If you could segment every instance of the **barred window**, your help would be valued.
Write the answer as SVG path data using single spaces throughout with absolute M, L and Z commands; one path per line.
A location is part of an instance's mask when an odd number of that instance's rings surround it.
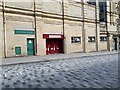
M 100 39 L 100 41 L 107 41 L 107 37 L 105 36 L 101 36 Z
M 81 37 L 71 37 L 71 43 L 81 43 Z
M 88 37 L 88 42 L 95 42 L 95 37 L 94 36 L 92 37 Z

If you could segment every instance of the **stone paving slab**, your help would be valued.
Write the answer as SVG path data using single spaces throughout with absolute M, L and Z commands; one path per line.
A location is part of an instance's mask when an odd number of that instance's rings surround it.
M 1 75 L 3 79 L 1 86 L 4 88 L 117 88 L 118 86 L 118 54 L 114 54 L 116 53 L 112 54 L 102 55 L 92 57 L 76 58 L 67 59 L 63 60 L 57 60 L 50 62 L 38 62 L 34 63 L 18 64 L 12 65 L 0 66 L 2 69 L 2 73 Z
M 111 52 L 107 51 L 103 51 L 99 52 L 95 52 L 85 53 L 80 53 L 66 54 L 56 54 L 50 55 L 40 56 L 36 56 L 22 57 L 17 57 L 7 58 L 3 58 L 1 63 L 0 64 L 1 65 L 17 64 L 20 63 L 20 64 L 23 63 L 29 63 L 32 62 L 30 63 L 38 62 L 42 61 L 42 62 L 46 61 L 57 60 L 61 60 L 74 58 L 78 58 L 82 57 L 80 58 L 95 56 L 106 55 L 111 54 L 115 54 L 119 52 L 117 51 L 109 51 Z

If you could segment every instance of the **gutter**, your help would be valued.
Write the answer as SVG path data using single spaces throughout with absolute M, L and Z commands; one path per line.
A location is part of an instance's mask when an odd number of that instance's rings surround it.
M 2 1 L 2 5 L 3 9 L 2 7 L 3 19 L 3 32 L 4 36 L 3 34 L 4 38 L 4 56 L 6 59 L 6 32 L 5 19 L 5 1 L 4 0 Z
M 34 23 L 35 35 L 35 44 L 34 42 L 35 46 L 35 55 L 37 55 L 37 36 L 36 23 L 36 9 L 35 4 L 35 0 L 34 1 Z
M 95 7 L 95 18 L 96 30 L 96 51 L 98 51 L 98 35 L 97 22 L 97 4 Z
M 85 29 L 84 25 L 85 27 L 84 20 L 84 1 L 82 0 L 82 9 L 83 21 L 82 19 L 83 24 L 82 29 L 82 33 L 83 41 L 82 39 L 83 43 L 83 51 L 85 54 L 86 50 L 86 39 L 85 41 L 86 37 L 85 33 Z
M 63 46 L 65 46 L 65 38 L 66 40 L 65 36 L 64 25 L 64 0 L 62 0 L 62 17 L 63 29 L 63 34 L 64 38 L 63 39 Z M 65 53 L 65 47 L 63 47 L 63 53 Z

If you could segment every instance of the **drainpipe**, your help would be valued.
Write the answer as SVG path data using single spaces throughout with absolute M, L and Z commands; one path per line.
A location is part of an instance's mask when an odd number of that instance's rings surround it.
M 111 5 L 112 7 L 111 2 L 109 2 L 110 6 L 110 10 L 109 8 L 110 12 L 110 26 L 112 24 L 112 20 L 111 19 L 112 15 L 111 12 L 112 14 L 111 9 Z
M 86 39 L 85 34 L 84 21 L 84 1 L 82 0 L 82 13 L 83 17 L 82 22 L 83 22 L 82 31 L 82 35 L 83 41 L 82 39 L 83 43 L 83 51 L 85 54 L 86 50 Z
M 35 0 L 34 1 L 34 23 L 35 35 L 35 55 L 37 55 L 37 37 L 36 24 L 36 8 L 35 3 L 36 5 Z
M 6 59 L 6 32 L 5 19 L 5 1 L 3 0 L 2 3 L 2 7 L 3 19 L 3 28 L 4 40 L 4 56 Z
M 63 41 L 63 45 L 64 47 L 65 41 L 64 42 L 65 38 L 65 37 L 64 24 L 64 0 L 62 0 L 62 18 L 63 30 L 63 36 L 64 36 Z M 65 48 L 63 47 L 63 51 L 65 52 Z
M 107 40 L 107 50 L 110 51 L 110 47 L 109 40 L 109 33 L 108 29 L 107 16 L 107 1 L 105 5 L 105 11 L 106 9 L 105 13 L 106 21 L 105 19 L 106 24 L 106 28 Z
M 119 51 L 120 49 L 120 34 L 119 36 L 120 30 L 120 1 L 118 1 L 118 11 L 117 9 L 118 17 L 118 29 L 119 41 Z
M 96 51 L 98 51 L 98 29 L 97 29 L 97 4 L 96 4 L 96 6 L 95 6 L 95 24 L 96 24 Z M 97 2 L 96 2 L 97 3 Z

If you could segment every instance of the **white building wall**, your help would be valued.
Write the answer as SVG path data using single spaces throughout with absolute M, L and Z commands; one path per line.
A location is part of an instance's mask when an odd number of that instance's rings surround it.
M 75 24 L 65 24 L 65 53 L 70 53 L 83 52 L 82 45 L 83 41 L 82 43 L 82 24 L 80 23 L 76 24 L 73 22 Z M 81 42 L 79 43 L 71 43 L 71 37 L 81 37 Z
M 82 19 L 82 8 L 81 4 L 76 4 L 78 5 L 74 4 L 69 4 L 68 9 L 68 15 L 76 17 L 81 17 Z
M 15 35 L 14 30 L 33 30 L 33 25 L 32 18 L 30 18 L 19 16 L 14 16 L 14 17 L 11 15 L 7 16 L 6 17 L 6 51 L 7 57 L 15 56 L 15 47 L 17 46 L 21 46 L 21 55 L 23 56 L 27 55 L 27 38 L 34 38 L 34 35 L 30 35 L 16 34 Z
M 86 38 L 86 52 L 89 52 L 96 51 L 96 41 L 94 42 L 88 42 L 88 37 L 95 37 L 96 39 L 96 34 L 95 29 L 96 31 L 95 24 L 91 24 L 85 23 L 85 27 L 86 33 L 85 32 Z
M 101 41 L 99 40 L 99 47 L 99 51 L 107 51 L 107 41 Z M 98 38 L 100 39 L 101 36 L 103 36 L 107 37 L 107 35 L 100 35 L 100 37 Z
M 62 14 L 62 4 L 58 1 L 60 0 L 56 1 L 58 0 L 50 0 L 46 1 L 43 1 L 42 6 L 42 11 L 47 12 L 59 14 Z
M 43 35 L 44 31 L 43 27 L 44 23 L 42 18 L 40 17 L 38 18 L 37 19 L 37 28 L 36 26 L 37 32 L 37 42 L 40 42 L 38 43 L 37 44 L 37 55 L 46 55 L 46 39 L 43 39 Z
M 33 1 L 34 0 L 29 1 L 31 0 L 28 1 L 30 2 L 26 2 L 16 1 L 17 2 L 10 1 L 12 2 L 9 1 L 5 2 L 6 7 L 7 6 L 20 8 L 25 9 L 33 10 L 34 8 L 33 4 L 34 6 Z
M 36 26 L 37 32 L 37 48 L 38 52 L 37 55 L 46 55 L 46 39 L 43 39 L 43 34 L 62 34 L 63 36 L 63 27 L 62 16 L 52 15 L 55 14 L 62 14 L 62 7 L 60 2 L 57 1 L 59 0 L 52 0 L 49 2 L 45 2 L 37 1 L 37 5 L 36 6 L 37 10 L 44 11 L 42 12 L 37 12 L 38 16 L 37 17 L 37 28 Z M 83 29 L 82 20 L 81 22 L 83 16 L 82 13 L 82 8 L 81 4 L 74 4 L 66 2 L 65 3 L 65 14 L 69 16 L 65 16 L 64 35 L 65 33 L 64 46 L 64 53 L 70 53 L 83 52 L 83 43 L 82 39 L 83 39 L 82 35 Z M 34 38 L 34 35 L 15 35 L 14 32 L 15 29 L 26 29 L 24 30 L 34 29 L 34 18 L 26 15 L 20 15 L 20 13 L 15 14 L 7 14 L 6 17 L 7 21 L 6 22 L 7 40 L 6 39 L 7 49 L 7 56 L 10 57 L 15 56 L 15 46 L 21 46 L 22 48 L 22 55 L 27 55 L 27 43 L 26 39 L 29 38 Z M 86 41 L 85 39 L 86 47 L 86 51 L 89 52 L 96 51 L 96 43 L 97 41 L 93 42 L 88 42 L 88 37 L 91 36 L 95 36 L 96 39 L 96 34 L 95 15 L 95 7 L 88 5 L 83 6 L 85 7 L 85 27 L 86 35 L 85 33 Z M 81 43 L 71 43 L 71 38 L 72 36 L 76 36 L 74 37 L 80 36 L 81 38 Z M 104 43 L 100 43 L 100 48 L 98 49 L 102 50 L 106 49 L 106 44 Z M 24 10 L 25 9 L 29 8 L 30 10 L 33 9 L 33 3 L 29 5 L 31 6 L 23 6 Z M 21 6 L 16 4 L 19 8 L 23 7 Z M 8 5 L 14 6 L 14 4 L 10 4 Z M 98 34 L 98 39 L 100 35 Z M 44 13 L 44 12 L 48 12 L 49 13 Z M 99 39 L 98 40 L 98 44 L 99 43 Z M 44 16 L 45 14 L 47 16 Z M 99 31 L 98 29 L 98 33 L 99 33 Z M 60 18 L 55 18 L 58 17 Z M 73 18 L 76 17 L 78 18 Z M 22 12 L 24 12 L 23 10 Z M 28 14 L 27 12 L 26 14 Z M 43 16 L 41 16 L 42 14 Z M 56 8 L 58 9 L 55 9 Z M 50 14 L 51 13 L 53 14 Z M 73 17 L 70 17 L 71 16 Z M 99 29 L 99 26 L 98 28 Z

